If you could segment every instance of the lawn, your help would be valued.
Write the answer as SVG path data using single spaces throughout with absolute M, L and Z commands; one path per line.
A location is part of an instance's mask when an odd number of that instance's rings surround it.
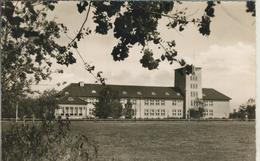
M 99 154 L 100 160 L 113 160 L 111 159 L 126 161 L 255 161 L 255 122 L 208 121 L 199 122 L 193 121 L 188 122 L 180 121 L 155 121 L 133 122 L 100 122 L 74 121 L 71 127 L 73 133 L 81 133 L 98 142 L 99 146 Z

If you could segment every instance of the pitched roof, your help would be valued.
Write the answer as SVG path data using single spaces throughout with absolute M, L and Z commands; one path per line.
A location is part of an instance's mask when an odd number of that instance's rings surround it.
M 83 100 L 77 97 L 72 97 L 67 95 L 58 99 L 58 103 L 63 104 L 70 104 L 83 105 L 88 103 Z
M 65 104 L 67 103 L 70 104 L 85 104 L 86 102 L 76 97 L 98 97 L 101 90 L 105 88 L 106 87 L 108 87 L 118 92 L 120 98 L 148 98 L 169 99 L 182 99 L 184 98 L 180 91 L 175 87 L 171 87 L 151 86 L 146 86 L 124 85 L 109 85 L 104 86 L 97 84 L 86 84 L 82 87 L 77 83 L 72 83 L 66 87 L 61 91 L 61 95 L 65 95 L 65 92 L 69 92 L 69 96 L 75 99 L 73 100 L 75 101 L 69 101 L 67 95 L 59 101 Z M 214 100 L 227 101 L 231 100 L 231 98 L 221 93 L 214 89 L 210 88 L 204 88 L 202 89 L 203 95 L 203 99 L 206 100 Z
M 231 98 L 221 93 L 214 89 L 210 88 L 204 88 L 202 89 L 203 95 L 203 100 L 214 100 L 227 101 L 231 100 Z
M 108 87 L 118 92 L 120 98 L 128 98 L 130 97 L 133 98 L 154 98 L 171 99 L 175 98 L 176 99 L 183 99 L 183 97 L 177 89 L 173 87 L 169 87 L 149 86 L 145 86 L 125 85 L 109 85 L 104 86 L 97 84 L 85 84 L 81 87 L 78 83 L 73 83 L 65 87 L 62 91 L 62 93 L 65 94 L 65 92 L 69 92 L 70 97 L 98 97 L 100 92 L 103 88 Z

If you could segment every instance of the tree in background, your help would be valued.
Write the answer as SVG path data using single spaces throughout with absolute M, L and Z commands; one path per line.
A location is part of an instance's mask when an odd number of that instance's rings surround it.
M 99 117 L 100 118 L 106 118 L 111 117 L 116 118 L 120 117 L 120 116 L 122 112 L 122 105 L 121 105 L 119 97 L 117 92 L 108 87 L 105 86 L 100 92 L 98 101 L 99 100 L 95 105 L 95 116 Z
M 19 114 L 17 115 L 21 118 L 26 117 L 35 117 L 39 119 L 41 119 L 45 118 L 51 120 L 49 119 L 54 119 L 54 113 L 56 108 L 58 107 L 57 100 L 58 91 L 54 89 L 50 90 L 46 90 L 37 97 L 33 98 L 29 97 L 21 99 L 19 105 L 19 110 L 18 108 Z
M 122 105 L 118 100 L 114 100 L 108 105 L 111 109 L 111 114 L 109 116 L 115 119 L 118 119 L 121 115 L 122 117 L 122 108 L 123 110 Z
M 204 108 L 199 107 L 198 109 L 192 108 L 191 108 L 189 112 L 190 114 L 190 118 L 194 118 L 199 119 L 197 118 L 202 118 L 205 110 L 204 109 Z
M 205 105 L 202 99 L 197 98 L 194 102 L 194 108 L 191 108 L 189 112 L 190 113 L 190 117 L 193 118 L 202 118 L 204 116 L 205 108 L 204 110 L 204 105 Z
M 248 119 L 255 119 L 255 107 L 256 109 L 255 103 L 255 99 L 251 98 L 244 104 L 240 105 L 239 109 L 238 111 L 234 110 L 234 112 L 230 114 L 230 118 L 235 119 L 241 119 L 243 120 L 247 118 Z
M 123 110 L 123 115 L 124 115 L 126 119 L 132 119 L 134 114 L 134 110 L 132 108 L 132 102 L 131 104 L 130 99 L 128 99 L 126 105 L 125 103 L 125 108 Z

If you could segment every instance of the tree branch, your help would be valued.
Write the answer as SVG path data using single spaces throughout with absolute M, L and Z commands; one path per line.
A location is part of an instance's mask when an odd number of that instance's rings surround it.
M 80 34 L 83 29 L 84 26 L 88 19 L 88 18 L 90 11 L 91 5 L 91 1 L 90 1 L 87 13 L 85 19 L 82 24 L 77 34 L 76 35 L 71 41 L 68 45 L 69 46 L 75 41 L 78 35 L 79 34 Z

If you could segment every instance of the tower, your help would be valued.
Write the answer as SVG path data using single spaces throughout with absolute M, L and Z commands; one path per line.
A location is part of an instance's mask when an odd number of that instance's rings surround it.
M 202 99 L 202 93 L 201 74 L 201 68 L 199 67 L 193 67 L 192 73 L 190 74 L 186 74 L 185 68 L 180 68 L 175 70 L 175 87 L 179 89 L 183 95 L 184 97 L 184 108 L 183 106 L 184 115 L 183 113 L 184 118 L 188 118 L 189 114 L 189 109 L 194 108 L 196 107 L 198 98 L 199 99 Z

